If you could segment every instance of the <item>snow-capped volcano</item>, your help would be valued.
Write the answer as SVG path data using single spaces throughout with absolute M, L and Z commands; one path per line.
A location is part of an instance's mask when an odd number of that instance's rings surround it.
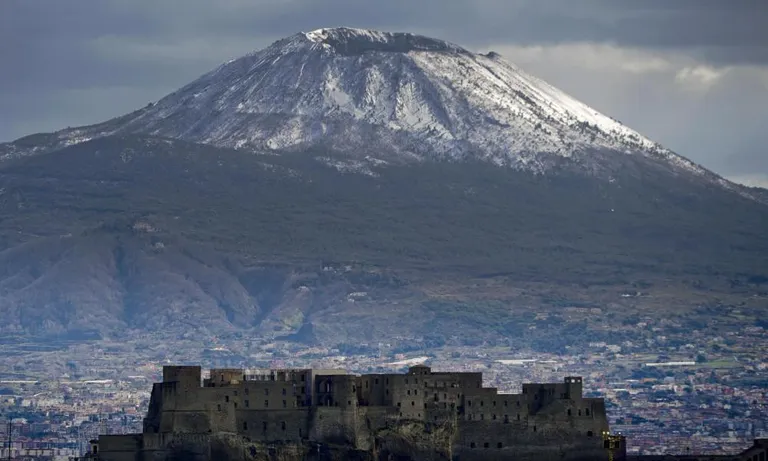
M 598 158 L 589 156 L 594 152 L 637 153 L 702 175 L 705 170 L 569 96 L 550 85 L 503 60 L 497 53 L 476 54 L 448 42 L 412 34 L 381 32 L 337 27 L 296 34 L 257 52 L 232 60 L 152 105 L 104 124 L 60 132 L 60 144 L 71 144 L 110 134 L 140 133 L 226 147 L 266 150 L 297 150 L 320 147 L 358 157 L 373 156 L 383 160 L 422 159 L 480 159 L 531 171 L 543 171 L 564 158 L 572 158 L 592 169 Z M 6 148 L 7 156 L 15 151 Z
M 265 49 L 230 62 L 205 75 L 144 111 L 120 129 L 224 146 L 242 148 L 295 149 L 321 144 L 352 153 L 394 149 L 402 155 L 421 157 L 461 158 L 472 154 L 502 164 L 522 165 L 541 163 L 542 154 L 569 155 L 598 147 L 624 151 L 660 149 L 655 143 L 504 61 L 498 54 L 478 55 L 446 42 L 411 34 L 337 28 L 298 34 L 277 42 Z

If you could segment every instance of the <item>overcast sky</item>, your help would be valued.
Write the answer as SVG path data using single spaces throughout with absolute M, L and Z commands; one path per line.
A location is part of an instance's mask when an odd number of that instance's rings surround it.
M 419 33 L 455 42 L 474 51 L 497 51 L 516 64 L 668 147 L 732 179 L 768 186 L 768 0 L 225 0 L 0 0 L 0 141 L 9 141 L 24 135 L 101 121 L 140 107 L 158 99 L 224 61 L 261 48 L 282 37 L 323 27 L 346 26 Z

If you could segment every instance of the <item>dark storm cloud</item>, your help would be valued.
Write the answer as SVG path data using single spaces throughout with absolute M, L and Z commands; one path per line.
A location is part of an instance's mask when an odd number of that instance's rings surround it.
M 7 67 L 0 75 L 0 85 L 20 91 L 24 89 L 84 88 L 102 85 L 145 85 L 152 82 L 158 86 L 177 81 L 178 76 L 200 72 L 230 55 L 265 46 L 269 41 L 300 31 L 326 26 L 344 25 L 419 32 L 445 38 L 471 47 L 502 43 L 511 44 L 548 44 L 578 41 L 609 42 L 624 46 L 660 48 L 680 48 L 697 57 L 719 65 L 768 62 L 768 2 L 761 0 L 720 1 L 716 0 L 648 0 L 633 2 L 606 0 L 557 0 L 551 1 L 511 0 L 390 0 L 386 1 L 334 0 L 315 1 L 277 0 L 5 0 L 0 3 L 0 61 Z M 174 59 L 172 52 L 162 58 L 126 56 L 126 47 L 133 47 L 137 41 L 144 44 L 181 44 L 191 39 L 214 40 L 229 36 L 229 43 L 239 40 L 242 45 L 213 52 L 203 50 L 193 59 Z M 152 74 L 135 69 L 139 65 L 152 64 Z M 100 41 L 110 43 L 111 49 L 98 48 Z
M 57 62 L 70 56 L 77 64 L 81 50 L 76 48 L 98 37 L 113 36 L 161 41 L 208 36 L 237 36 L 252 39 L 256 48 L 268 41 L 303 30 L 325 26 L 346 25 L 387 29 L 410 30 L 437 35 L 465 44 L 502 43 L 540 44 L 580 41 L 610 42 L 625 46 L 686 49 L 716 63 L 768 62 L 768 2 L 761 0 L 654 0 L 632 1 L 600 0 L 557 0 L 543 1 L 521 0 L 389 0 L 385 1 L 341 0 L 306 1 L 292 0 L 72 0 L 6 0 L 1 3 L 0 38 L 7 46 L 3 53 L 20 54 L 40 51 Z

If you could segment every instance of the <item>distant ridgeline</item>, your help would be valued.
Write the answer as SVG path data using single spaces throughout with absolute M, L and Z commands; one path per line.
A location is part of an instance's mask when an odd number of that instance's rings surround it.
M 372 460 L 596 460 L 623 459 L 625 455 L 624 438 L 610 435 L 603 398 L 583 398 L 581 377 L 567 377 L 561 384 L 524 384 L 522 394 L 498 394 L 497 389 L 482 387 L 482 373 L 439 373 L 425 366 L 412 366 L 406 374 L 386 374 L 352 375 L 340 370 L 290 369 L 249 372 L 239 369 L 212 369 L 209 378 L 201 379 L 201 367 L 167 366 L 163 368 L 163 382 L 154 384 L 142 434 L 99 436 L 87 458 L 109 461 L 138 460 L 331 460 L 335 459 Z

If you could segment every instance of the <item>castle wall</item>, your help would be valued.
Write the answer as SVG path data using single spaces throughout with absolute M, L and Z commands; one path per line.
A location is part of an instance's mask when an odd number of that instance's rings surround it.
M 252 440 L 261 442 L 282 441 L 299 442 L 309 438 L 310 430 L 310 409 L 305 407 L 300 409 L 263 411 L 259 410 L 240 410 L 236 411 L 237 427 L 237 432 L 248 437 Z
M 205 411 L 200 413 L 208 416 L 211 432 L 237 432 L 238 428 L 237 424 L 236 415 L 237 410 L 234 401 L 230 399 L 228 402 L 217 399 L 215 400 L 209 400 L 205 402 Z
M 387 406 L 392 405 L 392 397 L 390 391 L 390 375 L 380 374 L 370 374 L 361 376 L 357 379 L 358 387 L 358 399 L 361 406 Z
M 243 369 L 210 369 L 210 378 L 204 382 L 207 387 L 219 387 L 236 385 L 244 381 L 245 381 L 245 374 Z
M 168 433 L 163 433 L 159 434 L 145 434 L 143 438 L 142 448 L 136 461 L 155 461 L 166 460 L 169 455 L 184 453 L 179 458 L 190 461 L 202 461 L 210 459 L 210 436 L 207 434 L 190 434 Z M 105 459 L 102 461 L 113 461 L 110 459 Z
M 236 388 L 232 390 L 233 397 L 238 403 L 238 408 L 243 409 L 254 409 L 263 410 L 274 409 L 278 410 L 285 409 L 291 409 L 310 405 L 310 394 L 306 387 L 301 383 L 297 383 L 285 381 L 246 381 Z
M 576 460 L 592 460 L 596 461 L 607 459 L 607 453 L 602 446 L 602 439 L 599 434 L 593 437 L 585 437 L 566 430 L 557 430 L 549 427 L 545 429 L 537 428 L 530 424 L 504 425 L 505 430 L 499 430 L 499 426 L 491 421 L 461 421 L 453 450 L 461 460 L 508 460 L 513 459 L 517 461 Z
M 182 383 L 183 386 L 191 388 L 198 388 L 201 384 L 201 376 L 202 374 L 200 366 L 163 366 L 163 382 L 177 382 Z
M 338 407 L 345 409 L 349 407 L 354 408 L 358 407 L 357 388 L 358 377 L 348 375 L 318 375 L 315 379 L 315 385 L 314 392 L 317 397 L 317 406 L 331 406 Z
M 445 383 L 456 382 L 459 387 L 463 389 L 463 393 L 468 393 L 470 389 L 482 389 L 482 373 L 477 372 L 465 373 L 432 372 L 424 377 L 430 385 L 440 387 Z
M 336 444 L 345 444 L 354 445 L 358 439 L 359 423 L 356 409 L 324 406 L 313 408 L 311 417 L 310 440 Z
M 160 430 L 162 406 L 163 405 L 162 396 L 162 383 L 154 383 L 152 389 L 147 414 L 143 421 L 143 433 L 155 433 Z
M 392 404 L 398 409 L 400 417 L 408 419 L 421 420 L 425 418 L 426 409 L 425 404 L 425 381 L 422 376 L 408 375 L 389 375 L 390 384 L 390 392 L 392 399 Z
M 99 455 L 102 460 L 109 461 L 137 461 L 142 444 L 142 434 L 131 434 L 129 435 L 105 435 L 99 437 Z

